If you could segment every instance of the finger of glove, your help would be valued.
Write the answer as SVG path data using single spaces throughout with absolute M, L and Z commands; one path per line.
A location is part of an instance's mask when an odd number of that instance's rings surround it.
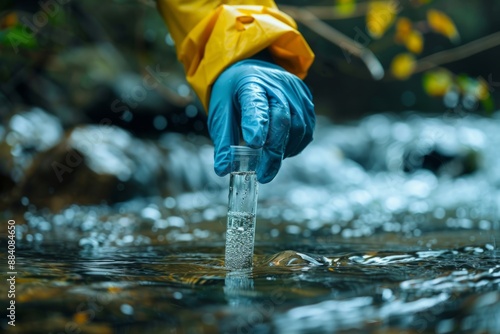
M 241 126 L 243 139 L 251 148 L 261 148 L 264 144 L 268 133 L 269 121 L 269 105 L 266 92 L 261 83 L 253 81 L 243 83 L 238 90 L 238 98 L 241 114 Z
M 207 121 L 208 129 L 214 145 L 214 169 L 217 175 L 222 176 L 228 174 L 231 170 L 231 153 L 230 149 L 231 145 L 238 145 L 239 141 L 239 117 L 233 102 L 231 89 L 224 84 L 225 80 L 218 81 L 213 86 L 209 108 L 208 120 Z
M 290 112 L 288 104 L 284 98 L 280 98 L 273 96 L 269 96 L 269 128 L 267 137 L 264 145 L 260 163 L 257 172 L 257 177 L 260 183 L 268 183 L 276 176 L 280 168 L 289 136 L 291 119 L 290 118 Z
M 291 109 L 291 125 L 290 134 L 284 157 L 291 157 L 300 153 L 313 139 L 313 133 L 316 121 L 312 99 L 310 91 L 304 83 L 301 81 L 293 83 L 294 94 L 289 94 Z

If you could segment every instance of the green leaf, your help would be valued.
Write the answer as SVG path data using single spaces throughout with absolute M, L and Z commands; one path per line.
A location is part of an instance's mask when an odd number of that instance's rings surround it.
M 0 44 L 12 47 L 15 52 L 18 52 L 19 48 L 33 49 L 39 46 L 34 34 L 27 30 L 23 25 L 17 25 L 0 32 Z
M 492 114 L 495 109 L 495 105 L 494 101 L 491 96 L 490 94 L 488 97 L 480 101 L 486 113 L 491 116 Z

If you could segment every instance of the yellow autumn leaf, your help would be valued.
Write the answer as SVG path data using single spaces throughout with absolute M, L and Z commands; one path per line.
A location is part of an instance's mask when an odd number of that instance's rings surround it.
M 416 63 L 415 58 L 412 54 L 408 53 L 403 53 L 395 56 L 391 64 L 390 68 L 392 75 L 396 78 L 400 80 L 404 80 L 410 77 L 413 72 L 415 68 Z
M 376 38 L 380 38 L 387 30 L 393 23 L 396 17 L 398 10 L 398 2 L 394 1 L 370 1 L 368 7 L 368 12 L 366 16 L 366 23 L 368 31 L 372 37 Z
M 482 77 L 478 79 L 478 84 L 477 88 L 476 93 L 477 98 L 482 101 L 490 97 L 489 90 L 489 85 Z
M 431 71 L 426 72 L 423 76 L 423 87 L 426 93 L 431 96 L 438 97 L 444 96 L 450 89 L 454 84 L 453 76 L 449 71 L 441 69 L 437 70 Z
M 395 36 L 394 38 L 397 43 L 399 43 L 403 44 L 411 33 L 412 31 L 412 23 L 409 19 L 405 17 L 402 17 L 397 20 L 396 25 L 396 31 Z
M 336 5 L 334 9 L 335 9 L 336 13 L 337 13 L 344 16 L 348 16 L 354 12 L 356 8 L 356 1 L 354 0 L 336 0 Z
M 458 31 L 455 25 L 450 17 L 444 13 L 440 11 L 433 9 L 427 10 L 427 20 L 430 27 L 434 32 L 441 34 L 445 36 L 451 40 L 451 41 L 456 42 L 459 40 L 459 36 Z
M 90 321 L 89 313 L 85 312 L 78 312 L 73 315 L 73 320 L 76 324 L 81 325 L 86 323 Z
M 422 52 L 423 46 L 423 39 L 422 35 L 419 31 L 415 30 L 413 30 L 408 36 L 406 40 L 405 41 L 405 45 L 408 50 L 413 53 L 418 54 Z

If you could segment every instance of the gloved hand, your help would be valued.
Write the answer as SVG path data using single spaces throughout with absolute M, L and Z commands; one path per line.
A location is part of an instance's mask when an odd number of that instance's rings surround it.
M 296 155 L 302 151 L 312 140 L 315 123 L 314 107 L 311 93 L 302 80 L 278 66 L 268 62 L 257 60 L 243 60 L 229 67 L 218 77 L 212 89 L 208 117 L 208 129 L 215 147 L 214 168 L 217 175 L 223 176 L 230 172 L 231 164 L 230 145 L 239 145 L 241 127 L 243 139 L 249 147 L 263 149 L 260 163 L 256 170 L 259 183 L 269 183 L 276 175 L 280 168 L 282 159 Z

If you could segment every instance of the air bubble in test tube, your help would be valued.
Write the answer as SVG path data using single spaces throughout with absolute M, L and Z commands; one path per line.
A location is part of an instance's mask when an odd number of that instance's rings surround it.
M 258 185 L 255 171 L 259 161 L 261 149 L 254 149 L 243 146 L 231 146 L 231 167 L 229 191 L 228 210 L 226 239 L 225 258 L 225 268 L 233 270 L 252 268 L 252 262 L 254 247 L 257 202 L 258 194 Z

